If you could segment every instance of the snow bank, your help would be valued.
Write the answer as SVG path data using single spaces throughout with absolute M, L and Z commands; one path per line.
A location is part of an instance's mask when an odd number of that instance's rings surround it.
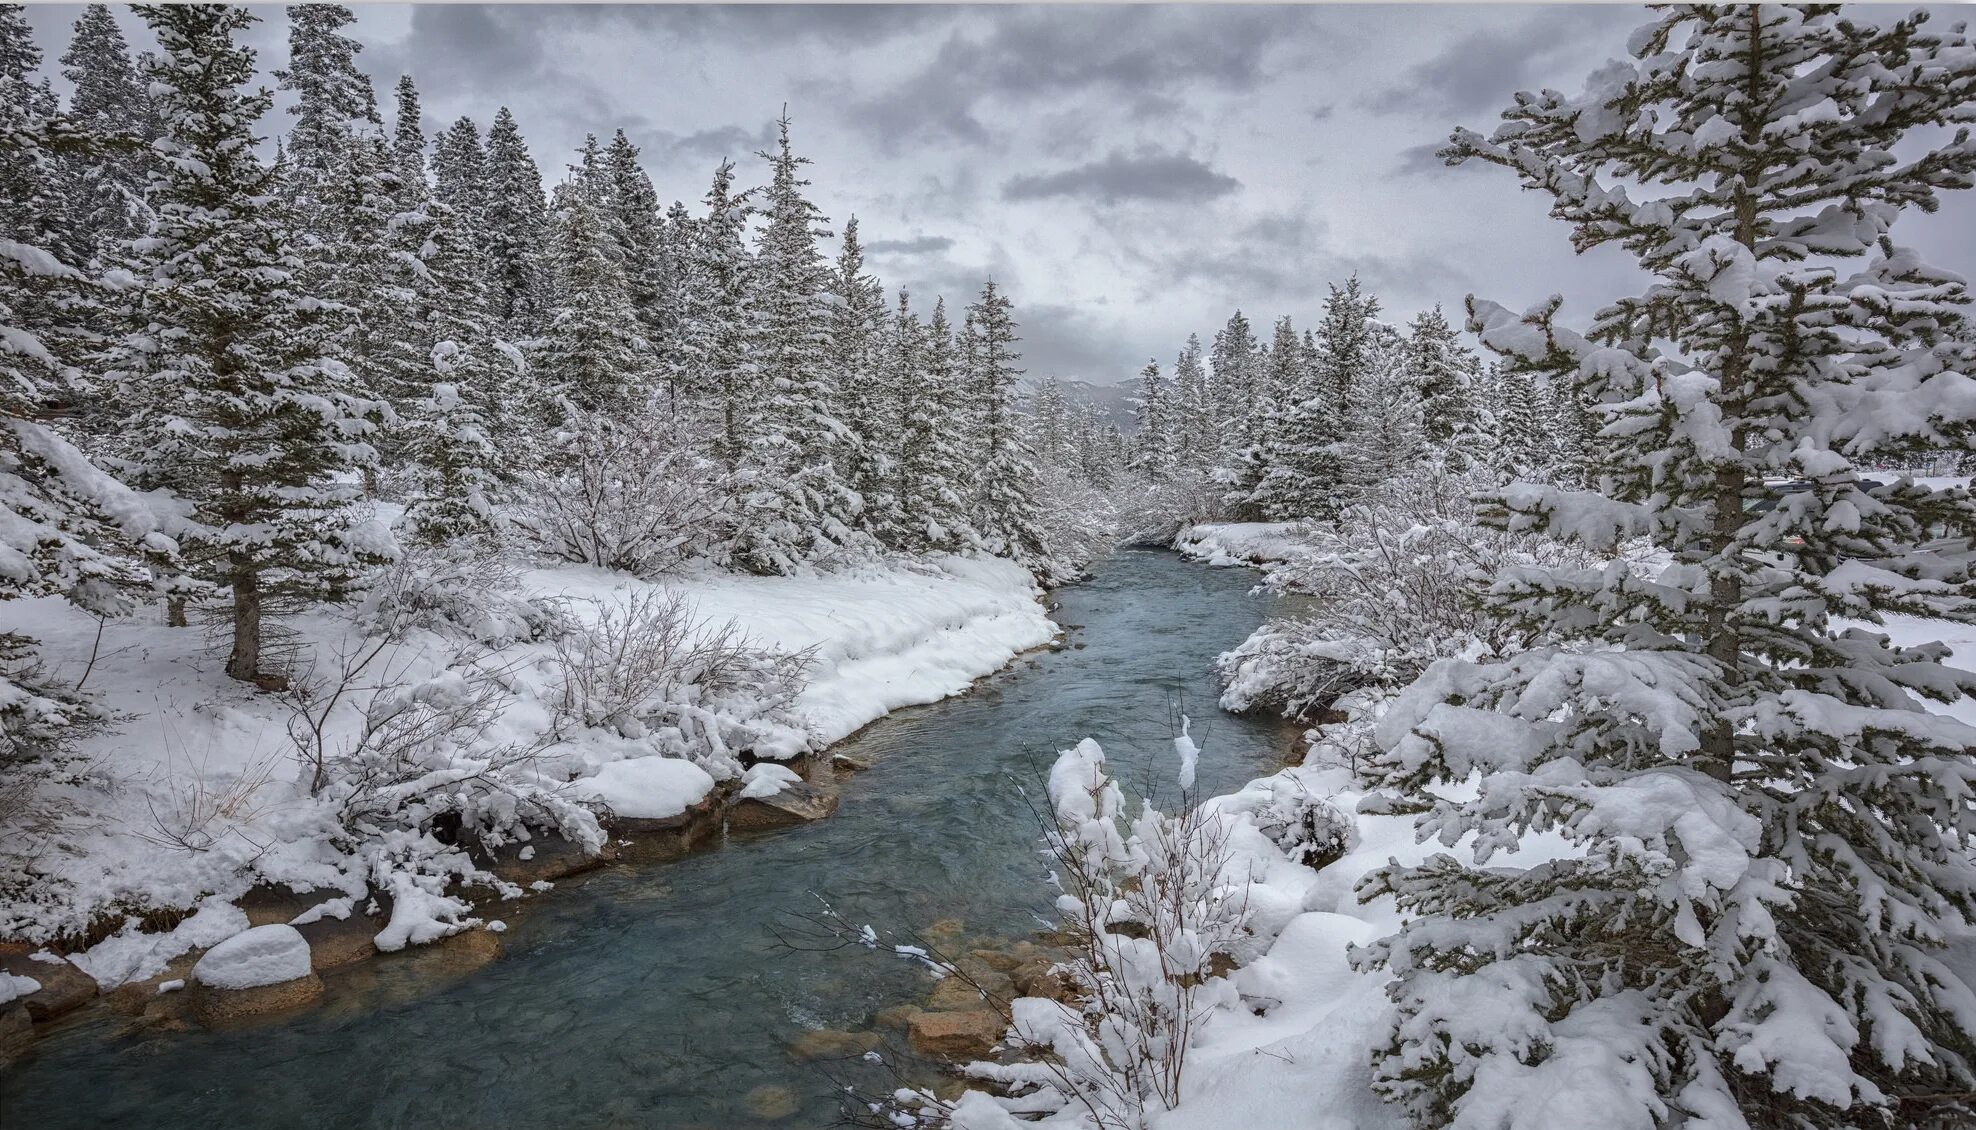
M 789 652 L 813 650 L 808 686 L 795 705 L 817 745 L 833 743 L 894 709 L 933 702 L 965 690 L 977 679 L 1002 668 L 1015 654 L 1050 642 L 1057 629 L 1042 609 L 1034 580 L 1024 568 L 1003 559 L 938 556 L 915 565 L 896 564 L 804 577 L 757 577 L 718 575 L 650 585 L 602 570 L 578 567 L 531 571 L 522 578 L 530 590 L 582 600 L 618 600 L 639 587 L 657 587 L 686 596 L 701 618 L 713 624 L 730 620 L 754 642 Z
M 312 970 L 309 946 L 305 938 L 292 925 L 272 924 L 249 929 L 221 942 L 202 956 L 193 968 L 193 979 L 204 986 L 238 990 L 278 984 L 308 976 Z
M 595 775 L 573 782 L 568 790 L 572 796 L 604 802 L 615 815 L 638 819 L 660 819 L 678 815 L 705 798 L 716 787 L 713 777 L 700 767 L 681 759 L 655 756 L 629 759 L 604 765 Z
M 1307 551 L 1297 532 L 1298 524 L 1289 522 L 1268 523 L 1206 523 L 1189 526 L 1178 535 L 1174 548 L 1183 555 L 1215 566 L 1266 565 L 1293 559 Z
M 217 943 L 248 928 L 234 901 L 259 884 L 366 905 L 375 892 L 393 896 L 393 918 L 379 945 L 417 944 L 477 924 L 451 893 L 473 870 L 466 856 L 430 838 L 393 836 L 356 851 L 343 834 L 336 802 L 317 791 L 290 735 L 293 708 L 275 696 L 228 679 L 206 632 L 164 626 L 156 609 L 102 626 L 59 599 L 8 601 L 8 626 L 43 641 L 40 658 L 58 684 L 86 679 L 85 691 L 117 721 L 79 746 L 78 775 L 49 786 L 54 819 L 0 843 L 0 868 L 33 858 L 38 883 L 0 897 L 0 936 L 42 943 L 103 927 L 105 914 L 197 909 L 173 931 L 147 934 L 133 917 L 73 962 L 107 988 L 157 975 L 178 955 Z M 692 576 L 655 584 L 580 566 L 519 573 L 515 603 L 569 598 L 579 619 L 590 601 L 620 605 L 635 595 L 677 595 L 710 627 L 730 622 L 756 646 L 810 656 L 805 689 L 747 750 L 758 756 L 788 756 L 835 741 L 891 710 L 952 695 L 1055 635 L 1030 574 L 1010 561 L 946 556 L 798 577 Z M 682 761 L 658 736 L 558 724 L 561 678 L 551 643 L 509 639 L 482 665 L 499 685 L 499 708 L 481 737 L 440 752 L 419 777 L 390 787 L 458 797 L 504 751 L 539 750 L 500 769 L 514 782 L 573 801 L 596 800 L 629 817 L 663 819 L 706 797 L 724 768 Z M 409 700 L 469 698 L 457 640 L 420 625 L 385 660 Z M 370 647 L 346 609 L 325 609 L 284 621 L 319 678 L 335 673 L 340 656 Z M 341 698 L 323 727 L 327 749 L 346 750 L 366 723 L 363 694 Z M 484 818 L 514 822 L 525 810 L 498 789 L 473 798 Z M 695 723 L 733 743 L 747 736 L 710 710 Z M 538 826 L 533 831 L 586 840 L 584 828 Z M 781 779 L 758 773 L 747 787 L 777 788 Z

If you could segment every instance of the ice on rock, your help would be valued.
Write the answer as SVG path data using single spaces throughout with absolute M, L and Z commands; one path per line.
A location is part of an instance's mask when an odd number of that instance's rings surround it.
M 593 776 L 573 782 L 568 789 L 573 797 L 603 802 L 617 816 L 638 819 L 660 819 L 680 814 L 709 794 L 714 786 L 714 779 L 706 771 L 683 759 L 662 757 L 642 757 L 607 764 Z
M 203 986 L 237 990 L 278 984 L 308 976 L 312 969 L 308 942 L 298 930 L 286 924 L 271 924 L 251 928 L 218 944 L 205 954 L 194 967 L 193 979 Z

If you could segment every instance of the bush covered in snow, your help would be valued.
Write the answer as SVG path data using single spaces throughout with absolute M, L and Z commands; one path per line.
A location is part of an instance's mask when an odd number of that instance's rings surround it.
M 1471 495 L 1495 484 L 1484 470 L 1453 471 L 1432 461 L 1345 509 L 1335 525 L 1307 525 L 1301 530 L 1308 550 L 1273 567 L 1267 583 L 1274 589 L 1308 596 L 1307 612 L 1267 623 L 1219 662 L 1228 684 L 1221 704 L 1232 711 L 1275 706 L 1291 717 L 1311 717 L 1340 695 L 1362 686 L 1401 686 L 1443 656 L 1489 654 L 1529 641 L 1511 622 L 1486 615 L 1478 598 L 1498 574 L 1519 567 L 1589 559 L 1583 552 L 1536 536 L 1485 529 L 1477 524 Z
M 722 554 L 727 532 L 728 491 L 722 470 L 685 429 L 648 413 L 625 421 L 579 412 L 538 467 L 525 475 L 514 521 L 543 554 L 554 559 L 618 570 L 649 579 L 672 572 L 693 559 Z

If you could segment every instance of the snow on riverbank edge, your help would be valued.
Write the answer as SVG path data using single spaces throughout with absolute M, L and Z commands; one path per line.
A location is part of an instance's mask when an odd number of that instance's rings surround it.
M 273 697 L 224 678 L 221 653 L 206 632 L 132 620 L 106 622 L 96 647 L 97 622 L 55 599 L 10 603 L 8 626 L 43 640 L 42 660 L 56 678 L 85 686 L 116 722 L 83 744 L 77 773 L 57 790 L 62 815 L 32 848 L 34 879 L 0 890 L 0 935 L 38 945 L 126 916 L 123 927 L 72 959 L 104 989 L 154 976 L 172 959 L 239 933 L 250 924 L 234 902 L 256 885 L 318 891 L 320 898 L 361 903 L 377 883 L 334 844 L 335 814 L 310 794 L 288 730 L 289 714 Z M 791 706 L 805 745 L 819 750 L 892 710 L 953 695 L 1057 635 L 1031 574 L 1008 560 L 946 556 L 798 577 L 699 576 L 654 583 L 587 568 L 536 569 L 519 575 L 524 596 L 567 599 L 576 611 L 656 595 L 682 596 L 703 625 L 728 623 L 755 645 L 811 655 L 807 686 Z M 517 673 L 488 744 L 523 741 L 548 725 L 551 689 L 539 669 L 546 647 L 520 643 L 506 658 Z M 550 771 L 553 781 L 588 780 L 606 767 L 653 755 L 651 746 L 610 733 L 587 732 L 559 747 Z M 331 612 L 294 621 L 300 643 L 326 653 L 352 641 L 348 618 Z M 446 649 L 440 640 L 414 639 L 394 671 L 413 682 L 441 675 Z M 705 798 L 715 780 L 697 770 L 664 798 L 647 798 L 671 811 Z M 193 844 L 161 842 L 190 822 L 198 823 Z M 138 918 L 161 915 L 178 926 L 147 933 Z M 362 722 L 358 711 L 335 720 L 342 736 Z

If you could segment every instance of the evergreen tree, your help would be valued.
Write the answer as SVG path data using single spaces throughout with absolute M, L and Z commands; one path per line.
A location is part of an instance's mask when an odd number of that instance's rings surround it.
M 554 311 L 537 344 L 533 369 L 539 374 L 541 403 L 533 414 L 549 423 L 559 420 L 568 408 L 620 419 L 645 406 L 651 392 L 646 382 L 648 371 L 622 268 L 607 251 L 609 238 L 591 202 L 582 193 L 572 194 L 556 226 Z
M 1457 334 L 1438 306 L 1419 315 L 1409 324 L 1405 364 L 1420 394 L 1426 442 L 1439 452 L 1466 457 L 1477 453 L 1457 450 L 1475 445 L 1474 386 L 1479 364 L 1474 354 L 1460 344 Z
M 637 322 L 643 365 L 653 373 L 665 366 L 665 346 L 676 333 L 677 314 L 665 225 L 656 193 L 639 160 L 639 151 L 619 129 L 602 157 L 602 173 L 607 193 L 603 219 L 627 284 L 626 296 Z
M 162 50 L 147 73 L 165 125 L 160 166 L 149 193 L 157 217 L 140 255 L 143 310 L 149 321 L 133 370 L 133 429 L 151 466 L 168 466 L 185 493 L 198 528 L 185 538 L 188 560 L 229 592 L 232 645 L 226 672 L 243 681 L 265 678 L 263 616 L 271 599 L 328 597 L 346 590 L 360 567 L 383 549 L 360 538 L 345 515 L 355 492 L 342 476 L 372 459 L 365 416 L 374 406 L 350 390 L 347 371 L 330 358 L 330 333 L 341 312 L 297 288 L 299 266 L 291 217 L 272 188 L 273 173 L 255 157 L 252 128 L 272 102 L 266 91 L 245 89 L 254 76 L 254 54 L 235 39 L 258 18 L 246 9 L 211 4 L 140 7 Z
M 144 195 L 150 172 L 149 144 L 158 134 L 149 96 L 138 81 L 124 37 L 107 5 L 91 4 L 76 21 L 70 47 L 62 57 L 63 74 L 73 86 L 68 113 L 75 124 L 99 142 L 65 161 L 70 221 L 76 226 L 77 249 L 99 258 L 112 253 L 144 230 L 149 218 Z
M 1258 346 L 1247 318 L 1238 309 L 1215 337 L 1210 355 L 1217 427 L 1216 455 L 1248 451 L 1257 437 L 1252 427 L 1258 403 Z
M 1370 364 L 1374 321 L 1380 308 L 1376 298 L 1363 292 L 1355 273 L 1343 287 L 1331 285 L 1324 318 L 1318 330 L 1317 341 L 1319 349 L 1318 372 L 1327 393 L 1339 407 L 1341 413 L 1348 413 L 1354 383 Z
M 882 532 L 890 505 L 883 497 L 897 439 L 893 398 L 894 389 L 886 380 L 883 360 L 886 311 L 883 289 L 876 278 L 866 272 L 856 216 L 847 221 L 832 283 L 831 372 L 840 397 L 843 422 L 851 441 L 845 479 L 865 502 L 864 526 L 876 534 Z
M 838 473 L 839 461 L 852 461 L 855 441 L 838 417 L 838 391 L 831 365 L 832 277 L 817 243 L 828 235 L 821 212 L 801 191 L 811 183 L 797 174 L 810 161 L 792 154 L 787 116 L 780 120 L 777 150 L 758 154 L 771 163 L 772 178 L 765 195 L 765 223 L 757 246 L 753 275 L 755 286 L 753 352 L 765 395 L 753 422 L 746 467 L 754 477 L 750 520 L 743 525 L 738 557 L 753 569 L 783 573 L 838 546 L 853 544 L 863 502 Z
M 1177 420 L 1175 428 L 1177 464 L 1193 473 L 1204 474 L 1215 465 L 1219 447 L 1215 393 L 1208 372 L 1203 363 L 1203 351 L 1198 335 L 1191 334 L 1176 362 L 1174 377 Z
M 982 457 L 974 482 L 975 526 L 989 551 L 1028 564 L 1046 563 L 1049 551 L 1037 521 L 1035 490 L 1038 476 L 1024 431 L 1016 417 L 1015 398 L 1022 371 L 1014 366 L 1021 356 L 1013 350 L 1018 341 L 1011 302 L 990 279 L 969 311 L 977 339 L 973 362 L 966 376 L 971 395 L 964 398 Z
M 901 444 L 896 495 L 898 533 L 893 545 L 910 552 L 954 550 L 978 545 L 978 532 L 971 523 L 968 485 L 975 469 L 965 437 L 966 381 L 957 343 L 942 300 L 937 301 L 929 323 L 920 326 L 903 291 L 893 323 L 893 359 Z
M 487 183 L 487 157 L 477 127 L 470 117 L 461 117 L 440 137 L 435 147 L 433 165 L 434 196 L 451 210 L 468 229 L 477 232 L 481 230 Z
M 1428 446 L 1423 410 L 1424 399 L 1414 371 L 1407 363 L 1406 340 L 1389 326 L 1373 322 L 1364 353 L 1364 366 L 1355 380 L 1345 425 L 1345 481 L 1351 486 L 1353 500 L 1365 498 L 1383 484 L 1395 480 L 1414 468 Z
M 1172 436 L 1175 415 L 1171 382 L 1163 376 L 1156 360 L 1150 360 L 1140 374 L 1141 386 L 1140 395 L 1133 400 L 1137 425 L 1135 450 L 1128 465 L 1150 481 L 1162 482 L 1171 474 L 1174 463 Z
M 1938 128 L 1965 119 L 1976 83 L 1976 47 L 1961 27 L 1933 33 L 1923 13 L 1866 24 L 1829 6 L 1665 8 L 1579 95 L 1521 94 L 1493 138 L 1459 130 L 1447 156 L 1503 164 L 1549 198 L 1580 249 L 1617 243 L 1651 276 L 1646 291 L 1600 309 L 1588 338 L 1555 324 L 1556 300 L 1521 315 L 1471 299 L 1470 325 L 1490 348 L 1568 371 L 1601 418 L 1599 493 L 1520 487 L 1488 502 L 1491 523 L 1580 540 L 1608 554 L 1622 538 L 1647 538 L 1673 556 L 1664 569 L 1615 558 L 1593 569 L 1520 570 L 1499 580 L 1490 600 L 1539 644 L 1493 662 L 1442 661 L 1400 699 L 1381 726 L 1381 783 L 1429 798 L 1420 834 L 1475 845 L 1474 867 L 1444 855 L 1374 873 L 1360 896 L 1395 895 L 1407 924 L 1364 956 L 1391 971 L 1397 1018 L 1375 1084 L 1425 1126 L 1547 1123 L 1589 1111 L 1608 1126 L 1873 1127 L 1967 1124 L 1976 1117 L 1976 997 L 1941 951 L 1976 915 L 1976 874 L 1966 848 L 1976 833 L 1976 729 L 1923 703 L 1969 706 L 1976 676 L 1946 664 L 1941 644 L 1894 645 L 1878 626 L 1891 614 L 1976 623 L 1969 492 L 1864 478 L 1862 467 L 1930 445 L 1969 444 L 1975 410 L 1964 284 L 1894 243 L 1889 230 L 1908 206 L 1930 210 L 1976 175 L 1976 146 Z M 1490 867 L 1492 852 L 1549 830 L 1572 845 L 1529 868 Z M 1810 488 L 1753 509 L 1770 477 L 1802 477 Z M 1431 794 L 1480 774 L 1476 793 Z
M 415 207 L 430 197 L 431 189 L 427 179 L 426 146 L 419 96 L 411 76 L 403 74 L 398 81 L 395 92 L 396 110 L 392 149 L 393 168 L 400 182 L 400 200 L 407 207 Z
M 541 328 L 549 312 L 548 280 L 544 277 L 549 226 L 540 173 L 528 150 L 513 116 L 505 106 L 499 110 L 487 138 L 483 180 L 477 203 L 476 224 L 487 249 L 492 271 L 490 291 L 494 316 L 513 334 L 527 337 Z
M 743 241 L 753 209 L 748 193 L 734 191 L 733 162 L 722 161 L 704 199 L 708 215 L 694 223 L 687 249 L 687 270 L 683 288 L 685 303 L 677 382 L 691 381 L 690 399 L 710 416 L 714 455 L 730 473 L 739 471 L 752 440 L 752 419 L 761 409 L 761 383 L 748 353 L 754 315 L 750 278 L 753 264 Z
M 275 72 L 281 89 L 295 91 L 297 101 L 288 109 L 296 120 L 285 147 L 286 163 L 283 182 L 299 224 L 312 237 L 328 239 L 334 221 L 323 215 L 329 196 L 348 174 L 348 140 L 365 125 L 382 130 L 373 89 L 367 76 L 357 69 L 355 59 L 363 47 L 340 30 L 355 22 L 355 15 L 346 5 L 325 3 L 287 6 L 289 67 Z
M 1497 366 L 1492 383 L 1494 398 L 1489 462 L 1505 477 L 1526 481 L 1548 481 L 1554 470 L 1548 429 L 1541 397 L 1526 367 L 1512 364 Z

